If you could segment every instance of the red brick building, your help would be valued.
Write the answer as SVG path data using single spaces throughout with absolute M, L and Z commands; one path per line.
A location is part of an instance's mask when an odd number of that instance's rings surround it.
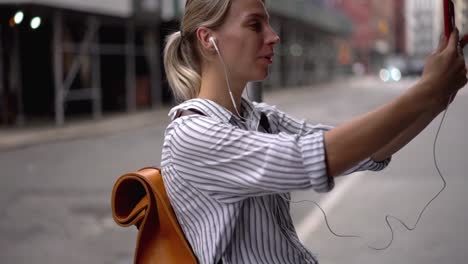
M 404 53 L 405 49 L 405 37 L 404 4 L 404 0 L 380 1 L 382 0 L 326 0 L 328 5 L 340 10 L 353 21 L 354 26 L 351 38 L 351 47 L 353 51 L 353 56 L 354 62 L 359 62 L 365 65 L 368 72 L 372 72 L 378 69 L 382 61 L 386 56 L 397 53 L 398 54 Z

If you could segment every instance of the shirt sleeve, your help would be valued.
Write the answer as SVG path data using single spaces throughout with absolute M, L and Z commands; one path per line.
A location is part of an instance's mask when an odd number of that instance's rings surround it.
M 298 119 L 291 116 L 279 110 L 275 107 L 263 103 L 258 105 L 260 108 L 261 106 L 268 116 L 272 116 L 271 120 L 273 121 L 274 125 L 278 131 L 286 133 L 294 134 L 305 135 L 312 133 L 322 132 L 324 133 L 334 128 L 333 126 L 321 124 L 312 125 L 304 120 Z M 391 161 L 392 156 L 382 161 L 375 161 L 370 157 L 360 162 L 342 174 L 343 175 L 347 175 L 355 172 L 362 171 L 380 171 L 384 169 L 388 166 Z
M 250 197 L 301 190 L 312 188 L 319 192 L 326 192 L 331 190 L 334 185 L 333 178 L 327 175 L 324 144 L 322 131 L 300 134 L 289 134 L 285 133 L 271 134 L 242 130 L 230 124 L 221 123 L 208 117 L 198 116 L 181 117 L 173 123 L 174 127 L 169 135 L 171 154 L 171 164 L 178 174 L 198 189 L 222 202 L 235 202 Z

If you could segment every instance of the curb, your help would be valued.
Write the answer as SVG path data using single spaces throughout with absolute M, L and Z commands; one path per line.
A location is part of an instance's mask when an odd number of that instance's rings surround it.
M 124 113 L 105 116 L 97 120 L 92 120 L 88 119 L 80 121 L 70 122 L 61 127 L 55 127 L 53 124 L 40 127 L 24 127 L 0 130 L 0 152 L 26 147 L 39 144 L 94 136 L 112 134 L 131 129 L 148 126 L 163 122 L 165 126 L 169 120 L 167 113 L 171 107 L 164 107 L 154 110 L 148 110 L 132 113 Z M 167 122 L 162 121 L 167 119 Z

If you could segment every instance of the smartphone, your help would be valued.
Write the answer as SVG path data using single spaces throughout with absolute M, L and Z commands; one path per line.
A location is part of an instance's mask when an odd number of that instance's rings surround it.
M 445 35 L 447 39 L 448 39 L 456 26 L 455 23 L 455 18 L 454 5 L 452 1 L 453 0 L 444 0 L 444 25 Z

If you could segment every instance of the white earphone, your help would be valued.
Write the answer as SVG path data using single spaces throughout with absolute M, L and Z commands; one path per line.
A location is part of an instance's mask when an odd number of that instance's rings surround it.
M 213 44 L 215 49 L 218 53 L 219 55 L 219 50 L 217 45 L 216 42 L 216 38 L 212 36 L 209 38 L 209 41 Z

